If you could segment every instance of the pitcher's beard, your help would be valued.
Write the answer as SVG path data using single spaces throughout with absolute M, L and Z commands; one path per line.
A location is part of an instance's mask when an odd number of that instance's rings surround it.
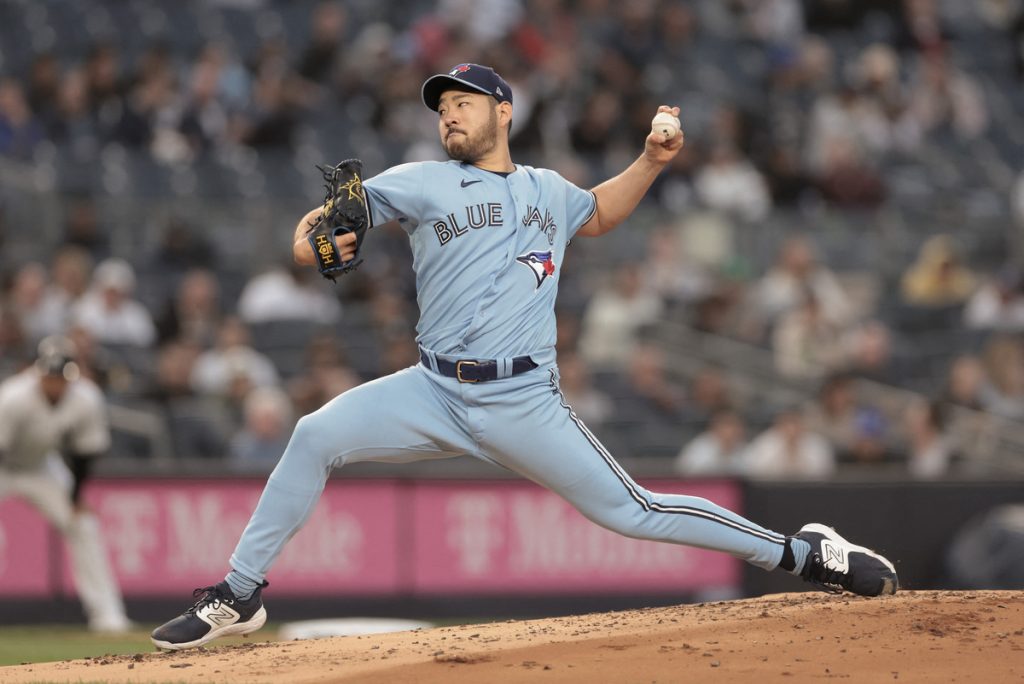
M 488 125 L 474 137 L 464 134 L 455 138 L 446 137 L 442 143 L 449 157 L 454 160 L 466 163 L 473 163 L 484 157 L 495 148 L 497 137 L 497 115 L 492 112 Z

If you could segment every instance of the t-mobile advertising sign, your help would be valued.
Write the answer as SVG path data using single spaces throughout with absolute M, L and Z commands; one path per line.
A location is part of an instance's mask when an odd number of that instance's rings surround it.
M 290 541 L 268 575 L 276 594 L 384 595 L 397 593 L 423 595 L 463 592 L 503 594 L 667 592 L 737 588 L 740 581 L 740 562 L 721 553 L 628 538 L 596 526 L 555 495 L 528 482 L 347 480 L 331 480 L 308 522 Z M 155 576 L 160 590 L 174 596 L 218 581 L 228 569 L 228 560 L 260 496 L 262 481 L 107 480 L 90 483 L 86 499 L 100 520 L 110 562 L 125 595 L 152 595 Z M 74 590 L 61 540 L 32 507 L 18 499 L 0 501 L 0 595 L 41 596 Z M 739 490 L 733 483 L 660 480 L 643 483 L 654 491 L 701 496 L 735 511 L 739 507 Z

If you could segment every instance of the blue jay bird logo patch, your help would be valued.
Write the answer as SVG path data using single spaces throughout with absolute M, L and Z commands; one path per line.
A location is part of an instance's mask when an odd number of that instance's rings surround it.
M 538 289 L 547 277 L 554 275 L 556 268 L 551 251 L 532 251 L 516 257 L 516 261 L 523 264 L 531 269 L 536 279 L 537 283 L 535 289 Z

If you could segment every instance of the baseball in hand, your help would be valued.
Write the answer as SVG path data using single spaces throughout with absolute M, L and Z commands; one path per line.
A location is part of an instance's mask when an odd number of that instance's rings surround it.
M 660 112 L 652 119 L 652 132 L 662 134 L 666 141 L 672 140 L 678 133 L 680 129 L 680 123 L 679 119 L 668 112 Z

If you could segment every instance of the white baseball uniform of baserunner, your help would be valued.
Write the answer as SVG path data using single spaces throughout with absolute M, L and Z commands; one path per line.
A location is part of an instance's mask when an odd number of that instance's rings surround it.
M 398 166 L 363 183 L 373 225 L 397 220 L 410 237 L 421 317 L 417 327 L 422 363 L 350 390 L 300 420 L 230 561 L 235 572 L 261 582 L 288 539 L 296 533 L 311 513 L 333 468 L 358 461 L 402 462 L 470 455 L 513 470 L 562 496 L 590 520 L 624 535 L 723 551 L 765 569 L 774 569 L 781 559 L 786 539 L 702 498 L 652 493 L 634 482 L 570 408 L 559 390 L 555 352 L 556 330 L 554 308 L 560 274 L 570 239 L 595 213 L 596 198 L 551 171 L 517 165 L 511 174 L 498 174 L 455 161 L 414 163 Z
M 104 397 L 98 387 L 89 380 L 82 378 L 70 382 L 60 402 L 53 406 L 43 395 L 36 370 L 31 367 L 0 383 L 0 452 L 4 455 L 0 467 L 0 500 L 16 495 L 28 502 L 68 539 L 73 579 L 91 627 L 102 630 L 121 630 L 129 625 L 119 588 L 107 559 L 105 546 L 97 518 L 92 513 L 74 510 L 71 499 L 72 477 L 58 451 L 63 445 L 79 453 L 92 454 L 106 452 L 111 442 Z

